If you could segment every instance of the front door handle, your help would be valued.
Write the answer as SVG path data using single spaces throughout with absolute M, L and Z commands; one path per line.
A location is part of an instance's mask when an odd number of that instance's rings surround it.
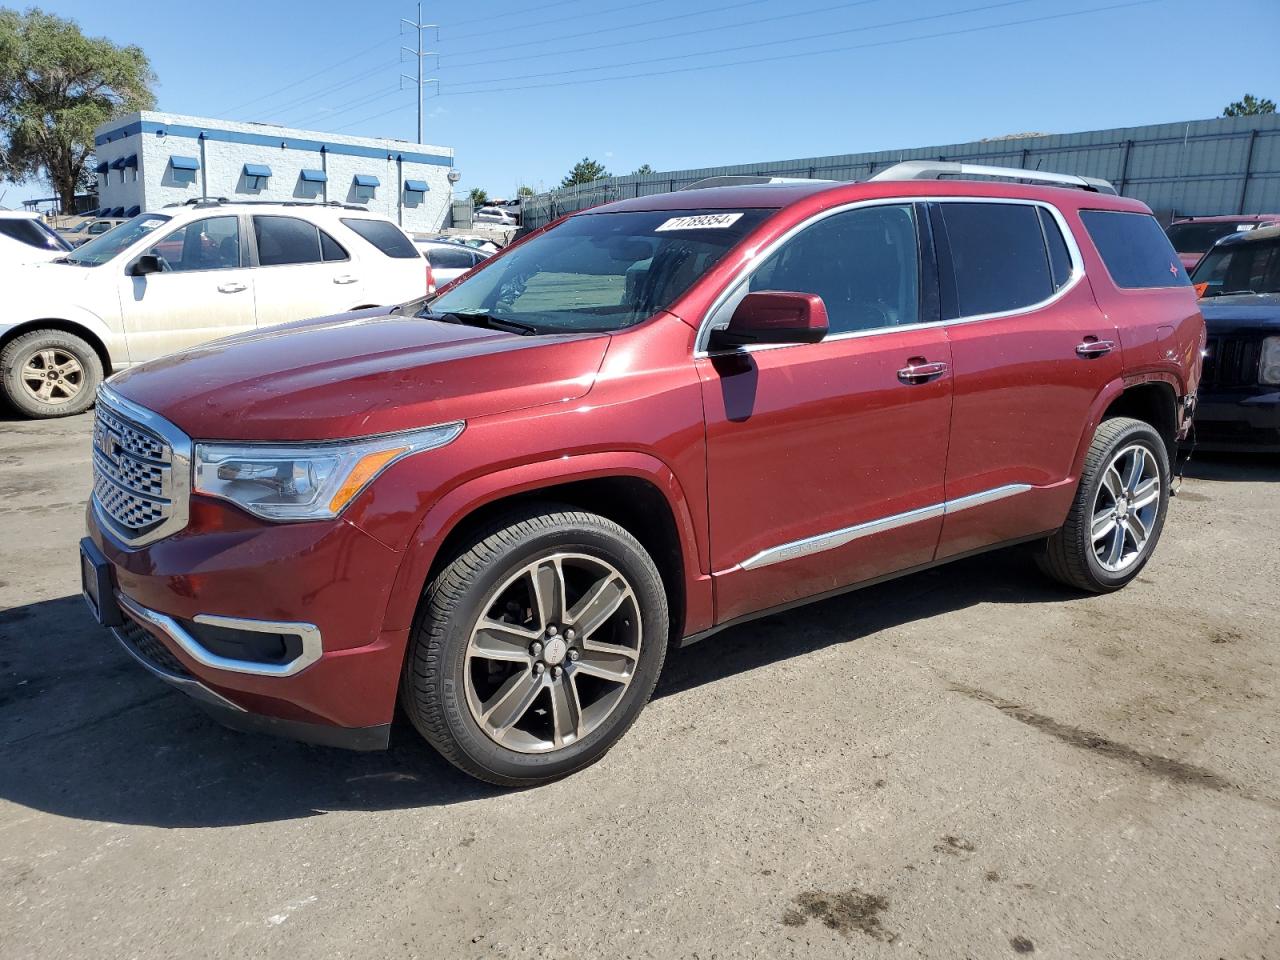
M 341 275 L 333 278 L 333 283 L 338 284 L 350 284 L 358 281 L 358 277 L 350 275 Z
M 1108 340 L 1100 340 L 1090 337 L 1075 347 L 1076 354 L 1084 359 L 1103 356 L 1111 352 L 1115 347 L 1115 342 Z
M 234 293 L 241 292 L 247 289 L 247 285 L 239 282 L 232 282 L 223 284 L 217 286 L 218 292 L 229 293 Z
M 949 367 L 946 362 L 928 362 L 922 357 L 913 357 L 908 361 L 908 365 L 897 372 L 898 379 L 903 383 L 909 385 L 923 384 L 942 376 L 948 371 Z

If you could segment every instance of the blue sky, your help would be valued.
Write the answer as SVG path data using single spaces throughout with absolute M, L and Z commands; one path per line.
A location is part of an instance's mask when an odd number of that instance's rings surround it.
M 485 0 L 463 3 L 424 3 L 423 20 L 441 24 L 426 73 L 441 80 L 427 89 L 425 141 L 454 147 L 463 190 L 480 185 L 492 195 L 511 195 L 518 183 L 551 187 L 585 154 L 624 174 L 647 162 L 657 170 L 955 142 L 1025 131 L 1059 132 L 1211 117 L 1246 91 L 1280 100 L 1280 0 L 1148 0 L 555 0 Z M 397 51 L 416 42 L 411 32 L 400 35 L 399 19 L 417 16 L 411 0 L 221 0 L 203 5 L 82 2 L 47 3 L 44 9 L 75 19 L 87 33 L 142 46 L 153 62 L 160 110 L 363 135 L 416 138 L 415 94 L 397 78 L 415 67 Z M 7 206 L 48 189 L 25 185 L 8 188 Z

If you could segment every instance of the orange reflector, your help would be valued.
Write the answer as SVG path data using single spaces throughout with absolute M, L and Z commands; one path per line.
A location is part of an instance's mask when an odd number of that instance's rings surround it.
M 1208 281 L 1193 285 L 1198 298 L 1203 298 L 1209 285 Z
M 359 461 L 346 480 L 330 501 L 329 508 L 334 513 L 339 513 L 370 479 L 374 476 L 390 461 L 406 451 L 409 447 L 400 447 L 368 454 Z

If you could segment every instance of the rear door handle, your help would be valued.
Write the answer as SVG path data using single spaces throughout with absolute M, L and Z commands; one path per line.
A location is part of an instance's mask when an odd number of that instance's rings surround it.
M 247 284 L 236 282 L 231 282 L 222 284 L 217 287 L 219 292 L 228 293 L 234 293 L 241 292 L 247 289 Z
M 1083 358 L 1091 358 L 1106 355 L 1114 349 L 1115 343 L 1109 340 L 1100 340 L 1088 338 L 1075 348 L 1077 355 Z
M 909 359 L 907 366 L 897 372 L 898 379 L 903 383 L 909 385 L 916 385 L 926 383 L 943 375 L 948 371 L 949 367 L 946 362 L 929 362 L 921 357 Z
M 333 278 L 333 283 L 338 284 L 350 284 L 358 281 L 358 277 L 350 275 L 341 275 Z

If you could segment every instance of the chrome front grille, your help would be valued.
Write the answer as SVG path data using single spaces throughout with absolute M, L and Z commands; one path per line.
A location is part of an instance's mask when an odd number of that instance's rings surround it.
M 93 498 L 100 517 L 108 522 L 118 537 L 132 546 L 172 534 L 186 525 L 190 442 L 176 427 L 151 412 L 127 402 L 105 387 L 99 391 L 93 435 Z

